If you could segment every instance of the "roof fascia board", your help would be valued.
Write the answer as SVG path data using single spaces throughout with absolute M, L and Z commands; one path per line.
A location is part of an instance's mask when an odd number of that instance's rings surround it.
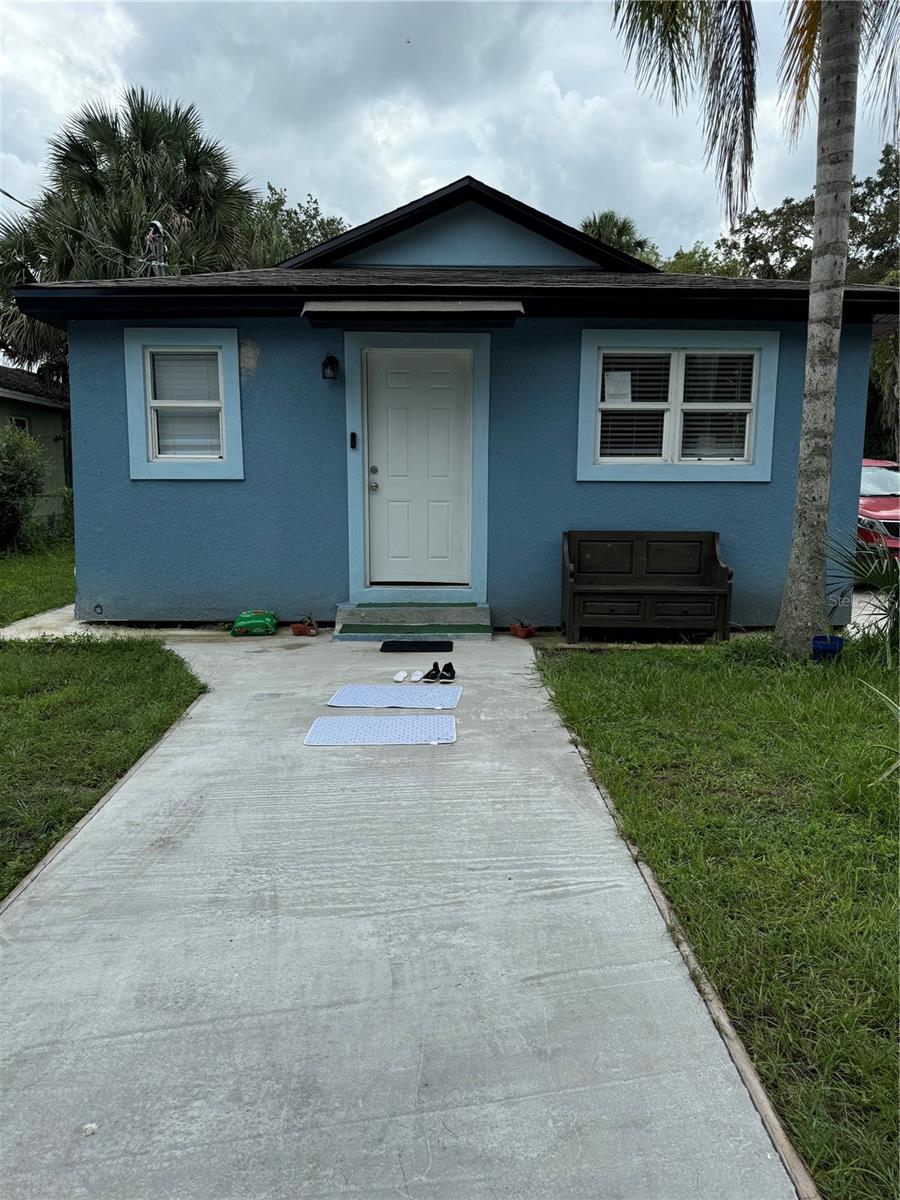
M 670 317 L 792 320 L 807 321 L 808 299 L 804 292 L 700 291 L 686 289 L 646 290 L 637 288 L 618 290 L 610 288 L 587 292 L 583 289 L 519 290 L 515 297 L 524 303 L 525 316 L 590 317 Z M 319 289 L 305 295 L 225 290 L 217 294 L 204 291 L 147 295 L 97 291 L 92 296 L 80 297 L 73 307 L 70 294 L 31 295 L 23 312 L 64 329 L 70 319 L 123 319 L 127 320 L 182 319 L 252 316 L 300 317 L 305 298 L 346 295 L 346 289 Z M 882 297 L 844 295 L 844 320 L 848 322 L 870 322 L 886 310 Z M 423 292 L 391 291 L 391 297 L 423 298 Z
M 64 401 L 54 399 L 48 396 L 40 396 L 11 389 L 0 387 L 0 398 L 14 401 L 18 403 L 32 404 L 68 412 L 68 406 Z

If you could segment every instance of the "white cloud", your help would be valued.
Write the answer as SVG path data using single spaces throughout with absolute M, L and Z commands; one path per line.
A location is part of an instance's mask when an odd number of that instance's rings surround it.
M 260 187 L 268 180 L 287 188 L 292 200 L 312 191 L 326 208 L 358 223 L 464 174 L 472 174 L 574 224 L 589 210 L 612 206 L 629 213 L 664 250 L 717 236 L 723 222 L 713 173 L 707 169 L 695 112 L 677 115 L 637 90 L 612 30 L 608 3 L 190 3 L 44 4 L 11 0 L 3 7 L 0 162 L 5 188 L 33 195 L 40 185 L 47 140 L 74 109 L 91 100 L 112 99 L 124 85 L 141 85 L 198 105 L 210 133 L 228 146 L 238 167 Z M 815 142 L 809 130 L 793 155 L 786 147 L 776 103 L 776 70 L 782 35 L 778 5 L 758 3 L 762 72 L 754 201 L 766 206 L 812 190 Z M 869 172 L 877 162 L 878 134 L 860 128 L 857 171 Z

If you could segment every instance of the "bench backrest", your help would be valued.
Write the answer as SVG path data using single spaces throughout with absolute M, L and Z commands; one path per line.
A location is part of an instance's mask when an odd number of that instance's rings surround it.
M 715 531 L 576 531 L 564 533 L 568 562 L 573 569 L 575 583 L 592 584 L 598 587 L 630 585 L 636 588 L 695 585 L 703 587 L 727 582 L 728 573 L 719 556 L 719 535 Z

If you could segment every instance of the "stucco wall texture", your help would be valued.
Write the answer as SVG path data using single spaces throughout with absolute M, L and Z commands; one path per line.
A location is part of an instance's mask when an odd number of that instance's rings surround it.
M 560 534 L 567 528 L 714 529 L 720 532 L 724 560 L 734 568 L 733 622 L 747 626 L 773 624 L 777 614 L 789 549 L 799 436 L 805 333 L 803 323 L 526 320 L 491 337 L 488 599 L 495 624 L 504 625 L 522 615 L 547 626 L 559 624 Z M 190 325 L 237 325 L 241 346 L 241 396 L 245 478 L 239 481 L 130 480 L 122 322 L 73 322 L 70 328 L 70 375 L 76 520 L 77 614 L 82 619 L 125 621 L 219 621 L 251 606 L 274 608 L 285 621 L 311 611 L 321 620 L 333 620 L 336 605 L 348 599 L 347 431 L 343 371 L 336 382 L 321 379 L 322 358 L 343 355 L 342 330 L 313 330 L 301 319 L 248 319 L 237 322 L 191 321 Z M 781 335 L 771 482 L 651 483 L 576 481 L 580 331 L 618 325 L 623 328 L 714 328 L 777 329 Z M 832 536 L 851 538 L 855 528 L 870 343 L 869 327 L 848 326 L 842 340 L 831 514 Z

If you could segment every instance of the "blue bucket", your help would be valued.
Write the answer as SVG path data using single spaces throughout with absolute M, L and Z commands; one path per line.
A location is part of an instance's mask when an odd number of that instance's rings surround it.
M 840 655 L 844 641 L 843 637 L 835 635 L 817 635 L 812 638 L 812 660 L 818 662 L 825 661 L 832 661 Z

